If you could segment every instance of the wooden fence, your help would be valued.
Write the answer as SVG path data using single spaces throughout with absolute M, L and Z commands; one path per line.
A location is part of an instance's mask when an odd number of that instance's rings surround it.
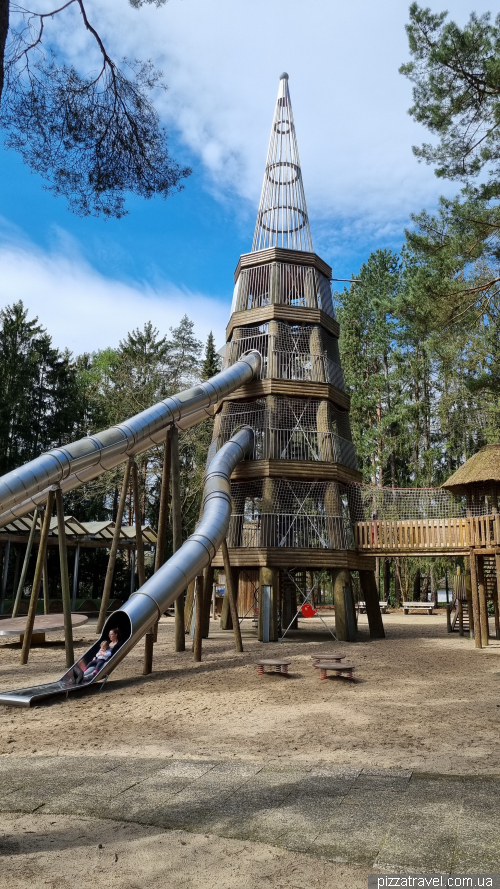
M 388 521 L 378 520 L 354 523 L 354 530 L 357 551 L 375 553 L 403 553 L 435 551 L 463 552 L 471 548 L 492 547 L 500 545 L 500 515 L 491 515 L 463 518 L 429 519 Z

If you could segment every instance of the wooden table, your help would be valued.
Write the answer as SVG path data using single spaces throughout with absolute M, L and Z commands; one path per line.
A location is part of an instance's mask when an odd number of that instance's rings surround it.
M 314 663 L 313 667 L 320 669 L 320 676 L 321 680 L 327 679 L 327 671 L 333 671 L 337 677 L 343 673 L 347 674 L 350 679 L 354 681 L 353 673 L 355 665 L 349 664 L 336 663 L 334 662 L 321 661 Z
M 48 615 L 37 615 L 34 622 L 32 638 L 32 644 L 43 644 L 45 641 L 45 634 L 48 632 L 64 630 L 64 614 L 50 614 Z M 19 635 L 20 642 L 23 642 L 26 625 L 26 616 L 0 620 L 0 636 L 15 636 Z M 88 621 L 88 617 L 83 614 L 72 613 L 71 618 L 72 628 L 80 626 Z
M 284 675 L 288 675 L 288 667 L 291 662 L 279 659 L 262 659 L 257 662 L 259 676 L 260 675 L 264 675 L 266 666 L 271 667 L 273 672 Z

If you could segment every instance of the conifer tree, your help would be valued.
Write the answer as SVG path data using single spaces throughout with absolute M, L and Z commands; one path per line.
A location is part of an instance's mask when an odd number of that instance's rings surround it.
M 201 380 L 207 380 L 219 372 L 221 368 L 221 359 L 216 350 L 214 337 L 212 331 L 210 331 L 206 343 L 204 360 L 201 369 Z

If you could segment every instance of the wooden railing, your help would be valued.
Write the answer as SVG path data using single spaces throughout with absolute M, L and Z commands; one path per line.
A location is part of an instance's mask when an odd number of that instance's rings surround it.
M 472 548 L 500 546 L 500 515 L 490 515 L 464 518 L 401 520 L 388 521 L 378 520 L 354 523 L 354 530 L 356 547 L 359 551 L 372 552 L 393 552 L 462 551 Z

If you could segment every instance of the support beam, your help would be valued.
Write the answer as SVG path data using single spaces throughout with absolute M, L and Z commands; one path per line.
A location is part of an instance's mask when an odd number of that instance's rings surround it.
M 495 638 L 500 640 L 500 620 L 499 616 L 500 608 L 500 554 L 498 551 L 495 555 L 495 561 L 496 575 L 497 589 L 496 598 L 494 603 L 495 627 Z
M 485 647 L 489 645 L 489 629 L 485 581 L 484 570 L 484 557 L 480 555 L 477 558 L 477 573 L 478 591 L 480 615 L 481 629 L 481 636 L 482 646 Z
M 476 648 L 482 648 L 482 637 L 480 617 L 480 610 L 477 579 L 476 558 L 475 552 L 472 548 L 469 554 L 471 585 L 472 609 L 474 624 L 474 640 Z
M 203 599 L 204 595 L 204 579 L 203 575 L 198 575 L 195 580 L 195 626 L 193 647 L 194 659 L 195 662 L 201 662 L 202 656 L 202 638 L 204 603 Z
M 366 606 L 366 610 L 369 626 L 370 639 L 380 639 L 385 638 L 385 633 L 374 573 L 371 571 L 364 571 L 360 570 L 359 573 L 361 589 Z
M 72 585 L 72 610 L 75 611 L 76 609 L 76 601 L 78 597 L 79 564 L 80 552 L 80 545 L 77 545 L 75 552 L 73 572 Z
M 226 588 L 225 592 L 228 597 L 229 605 L 233 627 L 236 651 L 243 652 L 243 648 L 240 625 L 238 617 L 237 604 L 237 587 L 235 587 L 233 574 L 229 558 L 229 554 L 226 539 L 223 539 L 221 547 L 226 578 Z
M 160 567 L 164 564 L 168 525 L 170 482 L 171 460 L 171 447 L 170 430 L 165 440 L 163 457 L 159 512 L 158 528 L 154 571 L 158 571 Z
M 43 566 L 43 574 L 42 581 L 43 593 L 44 611 L 44 615 L 49 615 L 50 595 L 49 589 L 48 570 L 47 552 L 46 550 Z
M 74 652 L 72 628 L 70 592 L 66 540 L 66 529 L 64 521 L 64 515 L 63 498 L 61 488 L 57 487 L 55 494 L 57 515 L 59 545 L 60 567 L 62 598 L 63 606 L 65 641 L 66 665 L 69 668 L 74 662 Z
M 20 661 L 21 665 L 27 664 L 30 650 L 38 598 L 42 576 L 48 537 L 54 501 L 54 489 L 49 489 L 47 498 L 44 518 L 41 532 L 34 577 L 22 648 Z
M 332 571 L 333 594 L 335 617 L 335 634 L 338 641 L 350 641 L 348 624 L 344 594 L 344 588 L 347 584 L 350 588 L 350 574 L 348 569 L 340 568 L 334 568 Z M 376 580 L 373 576 L 373 584 Z
M 259 641 L 270 642 L 278 641 L 278 574 L 277 569 L 268 567 L 261 567 L 259 573 L 259 601 L 258 634 Z
M 474 619 L 472 595 L 472 586 L 470 568 L 470 558 L 466 557 L 464 560 L 465 576 L 465 589 L 468 607 L 469 625 L 469 635 L 470 639 L 474 639 Z M 457 568 L 457 574 L 460 574 L 460 568 Z
M 227 595 L 227 580 L 226 578 L 225 589 L 225 593 L 223 599 L 222 608 L 220 618 L 220 628 L 227 631 L 233 629 L 233 625 L 230 606 L 229 599 Z M 238 582 L 236 579 L 236 599 L 237 601 Z M 235 571 L 234 567 L 232 570 Z
M 26 579 L 33 543 L 34 537 L 36 530 L 38 518 L 38 509 L 35 509 L 33 514 L 31 527 L 22 568 L 11 617 L 16 617 L 18 612 Z
M 4 613 L 5 600 L 6 594 L 9 564 L 11 544 L 10 539 L 7 539 L 4 551 L 4 558 L 2 576 L 0 598 L 0 614 Z
M 176 426 L 172 426 L 170 433 L 171 451 L 171 505 L 173 540 L 173 553 L 177 552 L 182 545 L 182 521 L 180 487 L 179 441 L 178 430 Z M 184 603 L 182 594 L 175 602 L 175 651 L 185 651 L 185 646 Z
M 191 624 L 193 619 L 194 609 L 195 579 L 188 585 L 185 604 L 185 613 L 184 617 L 185 625 L 185 634 L 188 635 L 192 629 Z
M 203 611 L 202 630 L 203 638 L 208 638 L 210 626 L 211 604 L 213 589 L 214 569 L 211 563 L 204 569 Z
M 144 552 L 144 548 L 142 532 L 142 514 L 139 489 L 137 462 L 132 458 L 131 465 L 131 470 L 134 505 L 135 526 L 136 534 L 136 561 L 139 584 L 139 589 L 145 584 L 146 580 L 145 573 Z
M 97 627 L 97 634 L 101 633 L 105 622 L 107 609 L 109 604 L 118 547 L 124 511 L 126 503 L 129 485 L 130 473 L 130 460 L 125 465 L 121 491 L 114 531 L 109 555 L 107 569 L 101 603 L 101 605 Z M 76 564 L 75 571 L 78 578 L 78 564 Z M 74 582 L 74 590 L 73 594 L 75 597 L 75 579 Z

